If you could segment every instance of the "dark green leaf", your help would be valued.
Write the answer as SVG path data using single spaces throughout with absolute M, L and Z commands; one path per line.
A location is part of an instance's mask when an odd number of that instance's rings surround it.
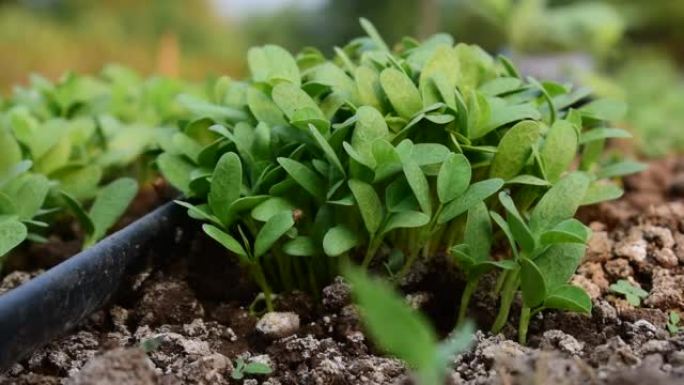
M 562 173 L 568 170 L 577 153 L 578 142 L 577 133 L 572 124 L 565 120 L 558 120 L 552 125 L 547 134 L 539 154 L 543 162 L 544 166 L 545 174 L 549 181 L 553 183 L 559 179 Z
M 220 219 L 222 223 L 227 224 L 230 216 L 230 205 L 239 198 L 242 186 L 242 164 L 238 155 L 232 152 L 223 155 L 217 163 L 212 175 L 210 190 L 208 196 L 208 203 L 214 215 Z
M 248 255 L 243 246 L 234 238 L 217 227 L 212 225 L 206 224 L 202 227 L 204 232 L 227 249 L 235 254 L 239 256 L 242 263 L 247 264 L 251 263 Z
M 298 184 L 313 196 L 323 201 L 326 194 L 325 193 L 325 182 L 313 171 L 300 162 L 290 159 L 281 157 L 277 159 L 278 162 L 292 178 Z
M 533 234 L 539 234 L 554 227 L 561 222 L 565 220 L 573 217 L 585 195 L 589 184 L 589 179 L 585 174 L 578 172 L 574 172 L 562 178 L 548 191 L 543 196 L 532 212 L 529 222 L 529 226 Z

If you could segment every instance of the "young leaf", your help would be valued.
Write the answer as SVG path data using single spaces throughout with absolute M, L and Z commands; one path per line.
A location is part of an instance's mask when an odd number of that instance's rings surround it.
M 417 163 L 412 159 L 403 159 L 403 170 L 407 181 L 415 197 L 419 204 L 422 211 L 430 216 L 432 212 L 432 207 L 430 193 L 430 189 L 427 178 Z
M 581 203 L 581 205 L 590 205 L 605 201 L 617 199 L 621 197 L 624 193 L 623 189 L 614 183 L 603 181 L 594 181 L 589 186 Z
M 369 333 L 381 348 L 400 359 L 404 360 L 408 365 L 420 371 L 431 367 L 437 355 L 437 337 L 426 319 L 420 314 L 414 311 L 383 281 L 367 278 L 361 270 L 349 268 L 345 274 L 352 286 L 352 291 L 361 311 L 362 317 Z
M 220 219 L 226 225 L 230 216 L 230 205 L 239 198 L 242 186 L 242 178 L 243 174 L 241 161 L 238 155 L 232 152 L 223 155 L 217 163 L 212 175 L 208 199 L 209 206 L 216 217 Z
M 409 77 L 405 73 L 393 68 L 387 68 L 380 73 L 380 81 L 383 89 L 394 109 L 400 117 L 408 120 L 421 110 L 423 106 L 420 93 Z
M 202 228 L 205 233 L 213 239 L 219 243 L 227 249 L 240 257 L 241 262 L 247 264 L 251 263 L 248 255 L 243 246 L 234 238 L 217 227 L 209 224 L 204 224 Z
M 130 178 L 120 178 L 111 183 L 100 190 L 92 206 L 89 211 L 89 217 L 93 220 L 94 232 L 89 238 L 91 242 L 101 239 L 106 233 L 109 228 L 113 226 L 116 222 L 124 213 L 137 194 L 138 190 L 138 185 L 136 181 Z
M 358 236 L 356 232 L 343 225 L 338 225 L 328 230 L 324 236 L 323 243 L 324 252 L 329 256 L 333 257 L 338 256 L 350 250 L 360 244 L 361 240 Z
M 541 304 L 545 299 L 547 289 L 543 273 L 532 260 L 525 258 L 520 258 L 519 262 L 521 267 L 521 288 L 524 305 L 527 307 L 533 308 Z
M 647 169 L 647 165 L 643 163 L 628 160 L 616 163 L 603 167 L 597 172 L 596 176 L 600 179 L 618 177 L 641 172 Z
M 372 161 L 374 159 L 372 150 L 374 141 L 378 139 L 389 139 L 389 130 L 383 116 L 379 111 L 372 107 L 366 106 L 362 106 L 356 111 L 357 120 L 352 134 L 351 143 L 354 148 L 364 159 Z
M 555 182 L 560 178 L 561 174 L 567 170 L 576 156 L 578 143 L 577 133 L 572 124 L 565 120 L 558 120 L 552 125 L 547 134 L 544 143 L 541 148 L 540 155 L 544 165 L 545 174 L 549 181 Z
M 291 202 L 286 199 L 279 197 L 270 197 L 253 208 L 251 212 L 251 217 L 261 222 L 266 222 L 273 216 L 282 212 L 291 212 L 296 208 Z
M 25 225 L 18 221 L 19 220 L 9 219 L 0 219 L 0 262 L 4 255 L 17 246 L 27 238 L 27 230 Z
M 325 182 L 313 171 L 300 162 L 287 158 L 282 157 L 277 159 L 278 162 L 292 178 L 298 184 L 313 196 L 321 200 L 325 200 Z
M 555 227 L 553 229 L 543 233 L 540 238 L 541 244 L 546 245 L 557 243 L 576 243 L 585 244 L 591 236 L 591 230 L 580 222 L 573 218 L 574 219 L 569 219 L 560 223 Z
M 628 281 L 623 279 L 614 284 L 609 287 L 610 291 L 620 294 L 623 294 L 629 303 L 634 306 L 637 307 L 641 305 L 641 300 L 647 297 L 649 293 L 639 287 L 635 286 Z
M 341 174 L 341 175 L 345 176 L 346 174 L 345 170 L 340 161 L 337 155 L 327 140 L 323 136 L 315 126 L 309 124 L 309 130 L 311 134 L 323 152 L 328 161 L 336 167 Z
M 380 199 L 372 186 L 359 180 L 351 179 L 348 183 L 350 188 L 359 208 L 363 220 L 367 230 L 371 236 L 377 232 L 382 222 L 384 216 L 382 203 Z
M 437 179 L 437 194 L 441 203 L 445 204 L 455 199 L 464 193 L 470 183 L 472 170 L 467 158 L 461 154 L 453 154 L 452 152 L 442 164 Z
M 163 176 L 170 184 L 181 192 L 187 197 L 193 196 L 192 190 L 190 188 L 190 175 L 194 166 L 179 156 L 168 153 L 163 153 L 157 158 L 156 162 Z
M 627 131 L 622 129 L 616 128 L 596 128 L 586 131 L 581 134 L 579 143 L 584 144 L 595 141 L 614 138 L 630 138 L 633 136 Z
M 536 243 L 535 239 L 525 221 L 517 209 L 514 202 L 508 194 L 502 191 L 499 195 L 499 199 L 502 205 L 507 212 L 507 223 L 515 240 L 525 252 L 532 253 L 535 248 Z
M 525 165 L 530 156 L 532 147 L 538 139 L 540 134 L 540 127 L 539 123 L 532 121 L 522 121 L 514 126 L 504 135 L 499 144 L 490 169 L 490 177 L 497 177 L 505 180 L 510 179 L 517 175 Z
M 398 228 L 415 228 L 424 226 L 428 224 L 431 218 L 427 214 L 417 211 L 401 211 L 396 213 L 391 214 L 383 227 L 381 232 L 384 234 Z
M 296 256 L 307 257 L 314 256 L 317 252 L 317 248 L 312 238 L 305 236 L 299 236 L 287 242 L 283 246 L 283 250 L 286 254 Z
M 549 292 L 562 285 L 566 284 L 575 272 L 585 252 L 585 245 L 576 243 L 562 243 L 558 244 L 553 244 L 548 247 L 538 256 L 534 260 L 534 262 L 544 277 Z
M 561 179 L 548 191 L 543 196 L 532 212 L 529 222 L 529 226 L 533 234 L 539 234 L 544 231 L 552 228 L 562 221 L 573 217 L 585 195 L 589 184 L 589 179 L 585 174 L 578 172 L 574 172 Z
M 294 120 L 295 114 L 298 110 L 306 109 L 312 113 L 312 117 L 324 120 L 327 120 L 325 116 L 313 99 L 304 91 L 296 85 L 291 83 L 281 83 L 273 88 L 272 95 L 273 100 L 283 112 L 290 120 Z
M 468 210 L 468 216 L 464 233 L 464 242 L 468 247 L 470 256 L 476 261 L 482 261 L 490 259 L 490 251 L 493 238 L 492 228 L 487 207 L 484 202 L 480 201 Z
M 598 120 L 617 121 L 623 118 L 626 113 L 627 108 L 626 103 L 617 100 L 599 99 L 591 102 L 578 109 L 583 115 Z
M 50 188 L 50 182 L 44 175 L 38 174 L 29 174 L 23 176 L 12 183 L 6 188 L 6 192 L 13 200 L 16 215 L 22 220 L 30 220 L 36 215 L 44 203 Z
M 250 86 L 247 91 L 247 102 L 250 110 L 257 120 L 266 123 L 270 126 L 286 125 L 287 123 L 282 112 L 276 104 L 265 94 L 260 90 Z
M 258 258 L 267 253 L 274 243 L 284 235 L 295 224 L 293 216 L 291 212 L 282 212 L 273 216 L 268 220 L 257 234 L 254 245 L 254 257 Z
M 249 66 L 255 81 L 262 82 L 267 82 L 273 85 L 286 81 L 298 86 L 300 85 L 300 76 L 296 61 L 289 52 L 279 46 L 271 45 L 267 45 L 262 47 L 254 47 L 249 50 L 247 56 Z
M 502 179 L 495 178 L 477 182 L 469 186 L 463 195 L 447 204 L 444 208 L 438 219 L 438 223 L 443 224 L 448 222 L 470 209 L 472 206 L 494 194 L 503 186 L 504 182 Z
M 544 308 L 572 311 L 585 314 L 591 314 L 592 304 L 591 299 L 587 293 L 583 289 L 573 285 L 563 285 L 555 289 L 548 295 L 544 301 Z
M 380 51 L 390 52 L 389 48 L 380 35 L 372 23 L 365 18 L 360 18 L 359 21 L 362 27 L 366 33 L 371 39 L 375 44 Z
M 95 226 L 92 220 L 86 212 L 78 200 L 68 194 L 68 193 L 61 191 L 60 193 L 64 200 L 66 204 L 73 213 L 81 226 L 86 235 L 91 236 L 95 231 Z

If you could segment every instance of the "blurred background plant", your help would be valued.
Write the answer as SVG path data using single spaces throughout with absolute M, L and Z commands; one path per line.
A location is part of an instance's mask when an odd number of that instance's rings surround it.
M 492 52 L 508 52 L 532 72 L 553 69 L 563 77 L 578 80 L 602 94 L 623 97 L 631 106 L 624 124 L 637 136 L 637 150 L 647 156 L 662 156 L 673 151 L 684 152 L 684 130 L 680 127 L 684 101 L 684 81 L 681 74 L 684 52 L 678 48 L 684 45 L 684 2 L 668 0 L 447 0 L 155 0 L 144 1 L 123 0 L 0 0 L 0 90 L 8 91 L 14 84 L 27 84 L 30 73 L 40 73 L 53 80 L 70 69 L 79 73 L 97 73 L 108 63 L 122 63 L 146 75 L 157 74 L 197 81 L 222 75 L 239 78 L 245 74 L 248 46 L 270 43 L 281 45 L 294 52 L 309 45 L 331 52 L 330 48 L 356 36 L 356 20 L 362 16 L 372 20 L 388 41 L 398 41 L 405 35 L 424 37 L 439 31 L 452 33 L 458 41 L 478 44 Z

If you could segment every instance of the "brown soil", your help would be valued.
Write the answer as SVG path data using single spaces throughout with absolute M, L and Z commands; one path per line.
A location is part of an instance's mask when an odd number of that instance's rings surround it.
M 194 240 L 190 255 L 165 256 L 157 268 L 141 272 L 133 281 L 141 282 L 107 308 L 96 313 L 70 335 L 51 343 L 0 376 L 1 384 L 235 384 L 262 385 L 412 384 L 405 367 L 400 361 L 382 356 L 366 339 L 345 283 L 340 278 L 322 291 L 320 307 L 304 293 L 294 293 L 277 299 L 277 313 L 258 318 L 245 309 L 254 296 L 254 289 L 214 244 L 199 236 Z M 510 340 L 515 335 L 515 308 L 510 324 L 500 336 L 478 331 L 473 349 L 455 359 L 450 384 L 684 384 L 684 332 L 672 334 L 665 328 L 670 311 L 684 312 L 684 163 L 671 159 L 655 163 L 647 173 L 626 180 L 627 195 L 619 201 L 584 210 L 580 215 L 595 230 L 585 259 L 572 282 L 585 287 L 595 301 L 591 317 L 548 311 L 532 320 L 528 347 Z M 403 286 L 409 302 L 427 312 L 444 335 L 452 326 L 462 285 L 452 267 L 436 258 Z M 496 305 L 486 292 L 491 280 L 484 279 L 470 312 L 484 330 L 489 326 Z M 649 292 L 640 307 L 631 306 L 622 296 L 610 292 L 609 286 L 623 278 Z M 246 375 L 242 381 L 230 378 L 238 359 L 269 364 L 275 371 L 269 375 Z M 0 285 L 1 294 L 31 277 L 27 272 L 13 272 Z

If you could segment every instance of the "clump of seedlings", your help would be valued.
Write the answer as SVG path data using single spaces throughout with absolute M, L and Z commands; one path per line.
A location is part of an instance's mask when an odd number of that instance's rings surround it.
M 204 231 L 236 255 L 263 291 L 268 309 L 272 309 L 271 293 L 303 288 L 316 295 L 322 285 L 336 275 L 341 261 L 354 260 L 366 269 L 385 264 L 392 279 L 399 280 L 408 274 L 416 262 L 446 253 L 461 270 L 468 283 L 461 300 L 460 321 L 466 318 L 468 301 L 482 274 L 493 270 L 499 273 L 500 313 L 493 328 L 496 332 L 506 323 L 516 292 L 523 296 L 519 338 L 524 341 L 530 316 L 546 309 L 562 309 L 589 313 L 592 304 L 581 288 L 567 284 L 583 253 L 590 231 L 573 217 L 578 207 L 616 198 L 623 194 L 616 178 L 643 169 L 639 163 L 603 157 L 607 139 L 629 135 L 607 124 L 624 113 L 624 105 L 607 100 L 593 100 L 587 90 L 553 82 L 524 78 L 506 57 L 492 57 L 477 46 L 455 44 L 449 35 L 438 34 L 422 42 L 406 37 L 391 50 L 368 21 L 360 22 L 368 35 L 337 49 L 332 60 L 311 47 L 294 56 L 278 46 L 253 47 L 247 56 L 251 77 L 243 82 L 225 78 L 218 80 L 213 101 L 183 98 L 194 119 L 183 126 L 156 161 L 161 171 L 188 199 L 182 202 L 192 217 L 205 221 Z M 492 251 L 493 240 L 504 235 L 511 246 L 495 257 Z
M 68 74 L 55 83 L 34 75 L 28 87 L 17 87 L 9 98 L 0 103 L 0 258 L 26 239 L 35 242 L 46 242 L 51 227 L 66 211 L 70 211 L 80 224 L 84 237 L 83 248 L 89 247 L 103 237 L 125 211 L 137 193 L 139 182 L 144 182 L 152 175 L 144 154 L 157 147 L 172 129 L 169 125 L 184 114 L 184 108 L 175 98 L 184 86 L 174 81 L 158 78 L 144 81 L 131 71 L 121 67 L 109 66 L 98 76 L 83 76 Z M 135 179 L 119 177 L 123 175 L 135 175 Z

